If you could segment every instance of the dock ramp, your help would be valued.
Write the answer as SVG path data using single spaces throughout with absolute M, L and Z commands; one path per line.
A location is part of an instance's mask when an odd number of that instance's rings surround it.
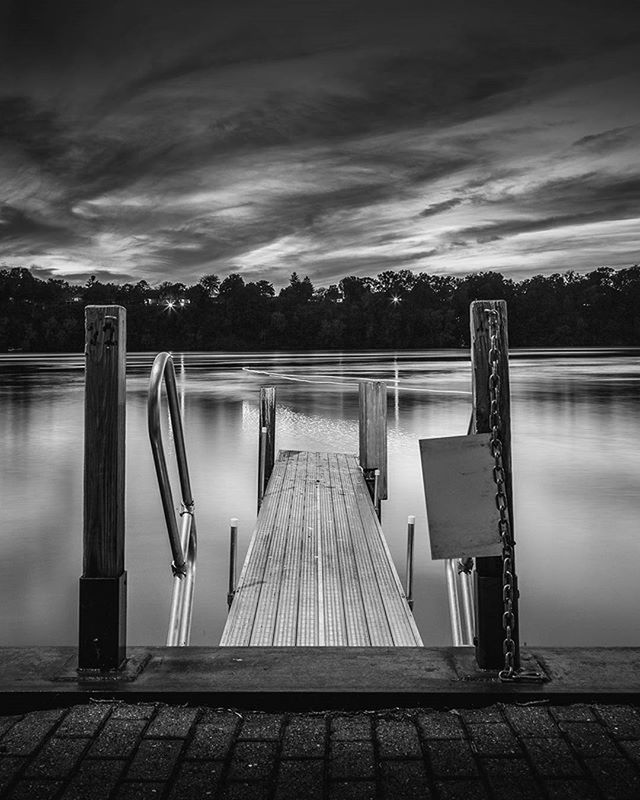
M 280 451 L 268 484 L 220 644 L 226 646 L 421 646 L 422 641 L 393 562 L 356 456 L 343 453 Z

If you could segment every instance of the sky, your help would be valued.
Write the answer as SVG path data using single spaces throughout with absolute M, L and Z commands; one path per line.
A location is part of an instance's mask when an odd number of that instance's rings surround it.
M 102 280 L 194 283 L 203 275 L 239 273 L 246 279 L 285 285 L 293 270 L 324 287 L 348 275 L 374 275 L 389 268 L 458 276 L 492 268 L 517 280 L 535 274 L 629 266 L 640 261 L 640 2 L 621 0 L 492 1 L 430 0 L 120 0 L 98 4 L 77 0 L 0 0 L 0 266 L 30 266 L 38 277 L 83 281 L 93 274 Z

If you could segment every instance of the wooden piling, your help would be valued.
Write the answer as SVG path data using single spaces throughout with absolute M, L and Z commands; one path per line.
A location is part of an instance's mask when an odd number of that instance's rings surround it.
M 258 508 L 259 508 L 275 463 L 275 439 L 276 417 L 276 387 L 262 387 L 260 391 L 259 406 L 259 450 L 258 461 L 259 465 Z
M 513 497 L 508 343 L 507 314 L 506 302 L 501 300 L 493 301 L 482 300 L 472 302 L 470 311 L 473 409 L 470 433 L 490 433 L 489 357 L 490 341 L 488 309 L 497 310 L 500 322 L 499 361 L 498 367 L 500 377 L 499 410 L 501 423 L 502 456 L 511 532 L 513 536 Z M 502 622 L 503 606 L 502 557 L 478 557 L 476 561 L 477 585 L 476 654 L 479 667 L 483 669 L 501 669 L 504 665 L 503 641 L 505 635 Z M 513 564 L 514 584 L 514 599 L 513 606 L 516 625 L 512 632 L 512 637 L 515 642 L 514 667 L 519 668 L 518 595 L 514 558 Z
M 388 498 L 387 483 L 387 400 L 386 383 L 378 381 L 360 381 L 359 386 L 359 462 L 373 498 L 373 491 L 376 468 L 380 471 L 377 484 L 377 500 L 383 500 Z
M 126 310 L 119 306 L 88 306 L 85 310 L 85 411 L 84 466 L 83 574 L 80 580 L 79 637 L 78 668 L 83 669 L 113 670 L 122 667 L 126 656 L 126 572 L 124 568 L 125 490 Z

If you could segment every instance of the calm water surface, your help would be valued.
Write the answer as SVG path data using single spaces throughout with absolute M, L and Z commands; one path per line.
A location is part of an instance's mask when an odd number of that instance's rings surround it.
M 255 521 L 258 389 L 265 384 L 278 386 L 277 448 L 357 452 L 357 379 L 372 378 L 389 382 L 389 499 L 383 507 L 383 525 L 397 566 L 402 575 L 407 514 L 417 515 L 415 614 L 425 645 L 443 645 L 451 643 L 443 564 L 430 561 L 417 439 L 466 433 L 470 410 L 470 368 L 465 352 L 435 352 L 276 354 L 179 354 L 175 356 L 197 512 L 199 548 L 192 644 L 218 644 L 226 614 L 228 518 L 240 517 L 240 565 Z M 636 351 L 572 351 L 549 353 L 516 350 L 511 364 L 515 511 L 523 641 L 539 645 L 640 645 L 640 580 L 640 354 Z M 82 568 L 83 357 L 31 355 L 0 355 L 1 519 L 0 645 L 75 644 L 77 625 L 77 587 Z M 127 545 L 129 644 L 164 644 L 171 588 L 170 555 L 146 431 L 146 394 L 152 354 L 132 354 L 128 361 L 127 418 Z

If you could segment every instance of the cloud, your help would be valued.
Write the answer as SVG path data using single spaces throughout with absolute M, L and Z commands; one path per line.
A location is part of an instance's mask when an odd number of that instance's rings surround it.
M 74 232 L 62 226 L 47 224 L 32 217 L 8 204 L 3 204 L 0 208 L 0 247 L 6 247 L 23 257 L 40 253 L 42 248 L 72 246 L 79 240 Z
M 589 149 L 589 151 L 602 152 L 613 150 L 625 143 L 633 139 L 633 133 L 637 135 L 638 131 L 637 126 L 629 126 L 603 131 L 596 134 L 590 134 L 582 137 L 573 143 L 573 147 Z
M 464 201 L 460 198 L 452 198 L 436 203 L 430 205 L 419 213 L 421 217 L 428 217 L 436 215 L 460 205 Z
M 276 281 L 294 269 L 308 271 L 316 281 L 389 268 L 460 270 L 497 259 L 506 265 L 509 253 L 541 271 L 556 262 L 547 245 L 550 232 L 583 229 L 585 240 L 573 239 L 570 256 L 585 267 L 595 251 L 589 236 L 601 237 L 601 226 L 631 216 L 638 197 L 634 157 L 639 131 L 633 46 L 640 18 L 632 6 L 623 27 L 610 13 L 603 17 L 592 4 L 581 5 L 577 22 L 573 2 L 541 3 L 531 10 L 490 1 L 480 9 L 457 1 L 427 4 L 405 0 L 392 3 L 346 0 L 334 6 L 312 2 L 243 2 L 218 8 L 196 0 L 178 3 L 142 0 L 82 6 L 65 0 L 54 8 L 40 0 L 12 4 L 3 21 L 11 45 L 0 52 L 0 199 L 8 204 L 0 255 L 18 264 L 27 254 L 45 269 L 80 275 L 100 268 L 113 275 L 196 280 L 203 272 L 240 270 Z M 624 230 L 624 251 L 614 247 L 617 258 L 633 252 L 633 238 Z M 521 241 L 527 241 L 531 256 L 522 257 Z

